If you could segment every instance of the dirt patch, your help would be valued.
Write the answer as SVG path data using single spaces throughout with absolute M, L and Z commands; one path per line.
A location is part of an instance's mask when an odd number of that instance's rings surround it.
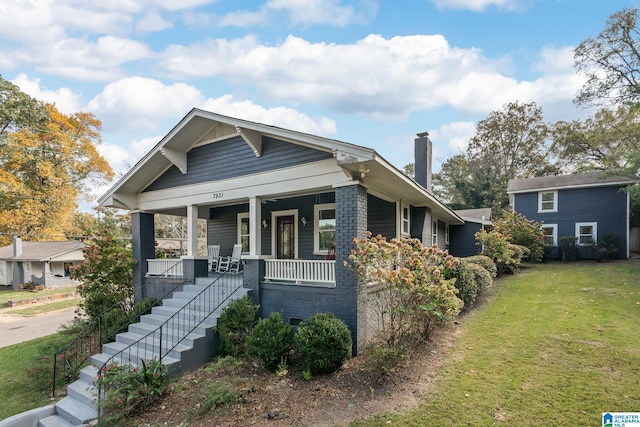
M 256 361 L 244 360 L 237 366 L 214 367 L 214 362 L 183 376 L 171 384 L 168 391 L 159 402 L 132 421 L 132 425 L 149 426 L 323 426 L 347 425 L 357 418 L 365 418 L 384 413 L 401 412 L 417 407 L 432 390 L 434 381 L 461 331 L 461 321 L 469 315 L 473 315 L 473 311 L 449 326 L 436 330 L 428 341 L 413 351 L 408 365 L 399 368 L 383 381 L 377 381 L 366 368 L 364 357 L 360 356 L 350 359 L 340 371 L 330 375 L 317 377 L 307 382 L 295 368 L 283 377 L 266 371 Z M 222 405 L 204 412 L 206 396 L 216 396 L 222 401 L 220 386 L 237 393 L 237 401 L 230 405 Z

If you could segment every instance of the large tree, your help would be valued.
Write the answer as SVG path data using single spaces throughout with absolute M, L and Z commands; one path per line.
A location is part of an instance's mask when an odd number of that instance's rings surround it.
M 623 105 L 613 110 L 603 109 L 584 121 L 558 122 L 553 126 L 553 142 L 551 148 L 551 152 L 565 168 L 564 172 L 581 172 L 593 170 L 601 170 L 609 173 L 635 175 L 640 167 L 640 111 L 638 107 Z
M 451 158 L 444 163 L 440 172 L 433 177 L 440 196 L 460 208 L 472 208 L 491 207 L 496 214 L 509 204 L 506 192 L 508 179 L 538 176 L 555 172 L 555 168 L 548 155 L 549 137 L 549 129 L 543 120 L 542 110 L 534 103 L 523 104 L 514 102 L 506 105 L 502 110 L 491 112 L 488 117 L 478 123 L 475 134 L 469 142 L 466 152 Z
M 64 239 L 66 234 L 73 229 L 73 219 L 78 200 L 89 196 L 87 191 L 90 186 L 112 178 L 113 173 L 108 163 L 98 152 L 97 145 L 101 143 L 99 131 L 102 124 L 91 114 L 82 112 L 66 115 L 59 112 L 54 105 L 41 103 L 20 92 L 17 87 L 0 78 L 0 181 L 0 244 L 8 244 L 11 234 L 20 234 L 31 240 L 43 240 Z
M 578 93 L 575 101 L 578 105 L 589 106 L 601 106 L 628 103 L 638 104 L 640 97 L 640 33 L 637 27 L 639 9 L 624 9 L 610 16 L 603 31 L 596 37 L 586 39 L 576 49 L 574 53 L 574 62 L 576 70 L 586 75 L 587 81 Z

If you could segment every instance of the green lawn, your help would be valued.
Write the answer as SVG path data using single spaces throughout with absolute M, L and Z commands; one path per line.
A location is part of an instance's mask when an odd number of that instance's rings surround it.
M 36 292 L 21 290 L 16 291 L 12 290 L 0 290 L 0 309 L 5 308 L 5 304 L 9 301 L 15 301 L 31 299 L 39 297 L 63 293 L 68 293 L 75 292 L 77 288 L 76 286 L 65 286 L 61 287 L 51 288 Z
M 548 426 L 601 426 L 601 413 L 607 411 L 640 412 L 640 341 L 638 333 L 640 322 L 640 264 L 636 260 L 603 263 L 539 264 L 522 269 L 517 275 L 497 280 L 495 294 L 480 311 L 464 320 L 462 333 L 436 383 L 433 394 L 424 397 L 425 403 L 412 413 L 355 422 L 353 426 Z
M 27 374 L 26 370 L 37 365 L 37 359 L 49 366 L 48 360 L 44 361 L 42 354 L 53 354 L 55 348 L 58 348 L 64 338 L 63 334 L 56 334 L 49 336 L 3 348 L 0 348 L 0 420 L 21 412 L 50 404 L 50 390 L 43 391 L 39 390 L 33 379 Z

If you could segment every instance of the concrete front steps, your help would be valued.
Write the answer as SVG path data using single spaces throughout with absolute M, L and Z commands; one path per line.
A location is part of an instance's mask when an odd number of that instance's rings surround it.
M 137 365 L 140 359 L 149 360 L 158 357 L 159 341 L 157 332 L 154 337 L 144 338 L 185 307 L 192 299 L 206 288 L 211 279 L 201 278 L 193 285 L 184 286 L 183 291 L 175 292 L 172 298 L 163 300 L 162 306 L 154 307 L 151 314 L 142 316 L 140 322 L 129 326 L 128 331 L 117 335 L 115 342 L 103 345 L 103 352 L 92 357 L 91 364 L 80 371 L 80 378 L 67 386 L 67 396 L 55 404 L 55 413 L 38 420 L 37 427 L 70 427 L 87 425 L 97 418 L 96 392 L 94 384 L 99 368 L 113 356 L 124 350 L 122 358 L 125 362 Z M 169 374 L 174 376 L 196 368 L 209 361 L 215 356 L 218 346 L 217 339 L 212 329 L 217 323 L 221 310 L 230 301 L 247 295 L 248 289 L 239 287 L 222 306 L 217 307 L 221 302 L 213 298 L 197 305 L 191 304 L 191 309 L 185 310 L 175 317 L 171 327 L 162 327 L 163 341 L 162 348 L 167 350 L 167 343 L 179 340 L 180 330 L 194 318 L 206 319 L 190 333 L 168 354 L 162 358 L 163 365 L 169 370 Z M 227 298 L 228 294 L 221 297 Z

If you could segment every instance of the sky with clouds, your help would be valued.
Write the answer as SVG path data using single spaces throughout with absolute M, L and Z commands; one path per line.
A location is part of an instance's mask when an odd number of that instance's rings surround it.
M 607 17 L 623 8 L 639 7 L 639 0 L 150 0 L 2 0 L 0 6 L 0 74 L 33 97 L 54 103 L 63 112 L 89 111 L 103 122 L 101 151 L 118 174 L 135 163 L 193 107 L 371 147 L 399 169 L 413 160 L 413 140 L 417 132 L 428 131 L 434 143 L 434 167 L 464 149 L 478 121 L 510 102 L 536 102 L 543 109 L 547 122 L 585 118 L 589 113 L 574 107 L 572 99 L 584 80 L 573 69 L 573 49 L 586 38 L 597 36 L 605 27 Z

